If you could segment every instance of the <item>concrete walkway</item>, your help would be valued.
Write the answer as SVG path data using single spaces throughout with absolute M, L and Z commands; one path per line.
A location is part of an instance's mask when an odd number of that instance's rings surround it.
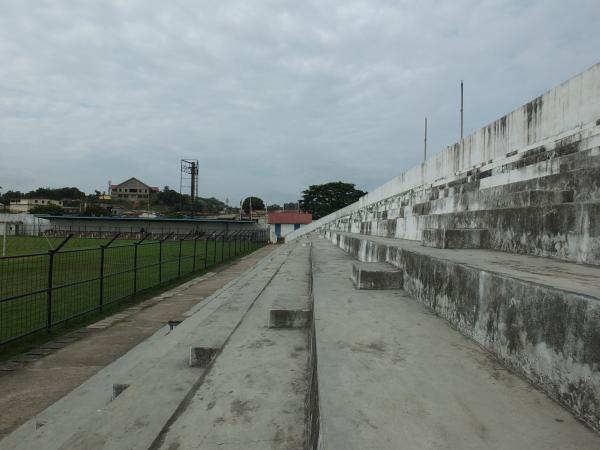
M 307 329 L 267 328 L 270 309 L 274 306 L 280 308 L 284 305 L 305 308 L 309 292 L 309 245 L 289 244 L 291 252 L 272 281 L 266 287 L 234 334 L 195 394 L 187 404 L 182 408 L 156 448 L 163 450 L 180 449 L 227 450 L 302 449 L 304 437 L 304 399 L 307 388 Z M 299 299 L 299 304 L 291 302 L 294 298 Z
M 500 450 L 529 449 L 591 450 L 600 448 L 600 437 L 575 420 L 571 415 L 525 381 L 509 372 L 477 345 L 463 336 L 402 291 L 356 291 L 349 278 L 352 259 L 325 239 L 314 239 L 313 244 L 313 284 L 320 406 L 320 441 L 323 449 L 433 449 L 472 450 L 489 449 Z

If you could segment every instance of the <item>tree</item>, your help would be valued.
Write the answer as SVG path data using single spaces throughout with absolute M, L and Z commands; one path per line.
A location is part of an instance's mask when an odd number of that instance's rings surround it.
M 49 204 L 45 205 L 38 205 L 29 211 L 32 214 L 55 215 L 63 215 L 64 211 L 62 207 L 58 205 L 54 204 Z
M 300 203 L 301 209 L 306 212 L 312 212 L 313 218 L 318 219 L 334 212 L 357 201 L 361 197 L 367 193 L 355 188 L 355 184 L 338 181 L 339 182 L 332 182 L 319 185 L 312 185 L 306 190 L 302 192 L 303 197 Z
M 18 200 L 22 198 L 23 194 L 19 191 L 14 191 L 8 190 L 2 195 L 0 195 L 0 203 L 9 204 L 11 200 Z
M 164 205 L 170 207 L 175 207 L 179 208 L 184 203 L 185 203 L 182 195 L 176 191 L 171 189 L 167 186 L 165 186 L 164 190 L 154 195 L 153 199 L 156 203 Z
M 267 207 L 267 211 L 271 212 L 272 211 L 278 211 L 282 209 L 282 207 L 278 204 L 272 204 Z
M 219 213 L 227 207 L 225 203 L 213 197 L 207 198 L 197 197 L 197 201 L 200 211 L 204 213 Z
M 300 208 L 299 207 L 298 203 L 292 202 L 287 202 L 289 203 L 284 203 L 284 205 L 283 209 L 286 211 L 296 211 Z
M 58 200 L 71 199 L 76 200 L 80 200 L 86 198 L 86 194 L 75 187 L 66 187 L 54 189 L 49 187 L 43 188 L 41 187 L 33 191 L 28 192 L 25 196 L 27 198 L 44 198 Z
M 246 214 L 249 214 L 250 210 L 250 204 L 251 204 L 253 212 L 255 210 L 264 210 L 265 208 L 264 201 L 257 197 L 248 197 L 243 201 L 242 206 L 242 208 Z

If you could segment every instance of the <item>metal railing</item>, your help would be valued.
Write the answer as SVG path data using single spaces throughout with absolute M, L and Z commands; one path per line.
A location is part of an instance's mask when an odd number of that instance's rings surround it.
M 66 236 L 59 245 L 48 251 L 22 255 L 0 257 L 0 346 L 4 345 L 43 330 L 50 330 L 55 326 L 84 315 L 102 311 L 109 305 L 134 296 L 139 293 L 191 274 L 257 249 L 268 242 L 268 231 L 261 230 L 212 233 L 202 235 L 195 233 L 176 237 L 171 233 L 159 240 L 150 241 L 147 234 L 133 243 L 119 244 L 120 233 L 114 234 L 109 241 L 98 246 L 73 249 L 64 248 L 73 235 Z

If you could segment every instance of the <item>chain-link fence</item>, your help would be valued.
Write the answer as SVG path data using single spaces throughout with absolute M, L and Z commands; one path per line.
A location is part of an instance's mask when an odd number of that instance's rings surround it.
M 119 233 L 110 238 L 86 239 L 86 248 L 69 248 L 68 244 L 74 237 L 69 235 L 56 241 L 38 241 L 32 248 L 48 245 L 50 250 L 0 257 L 0 346 L 9 343 L 42 330 L 48 330 L 57 325 L 78 317 L 103 310 L 106 306 L 134 296 L 143 291 L 160 286 L 165 283 L 207 268 L 254 250 L 268 242 L 268 231 L 262 230 L 227 232 L 176 236 L 172 233 L 154 241 L 149 234 L 143 234 L 137 241 L 122 240 Z M 47 237 L 15 236 L 11 239 L 45 239 Z

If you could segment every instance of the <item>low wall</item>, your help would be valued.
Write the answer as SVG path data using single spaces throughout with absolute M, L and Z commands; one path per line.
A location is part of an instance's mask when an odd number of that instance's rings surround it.
M 255 221 L 243 221 L 204 219 L 175 219 L 149 218 L 145 219 L 139 218 L 108 218 L 56 216 L 44 216 L 49 222 L 51 230 L 55 232 L 62 232 L 85 233 L 89 232 L 100 233 L 138 233 L 142 231 L 150 233 L 163 234 L 172 232 L 178 235 L 184 235 L 191 232 L 224 232 L 247 231 L 265 229 Z
M 449 321 L 453 326 L 491 352 L 507 365 L 530 380 L 596 430 L 600 430 L 600 300 L 508 277 L 397 247 L 390 247 L 357 237 L 330 233 L 329 237 L 337 245 L 361 261 L 376 261 L 387 262 L 404 269 L 404 289 L 418 300 Z

